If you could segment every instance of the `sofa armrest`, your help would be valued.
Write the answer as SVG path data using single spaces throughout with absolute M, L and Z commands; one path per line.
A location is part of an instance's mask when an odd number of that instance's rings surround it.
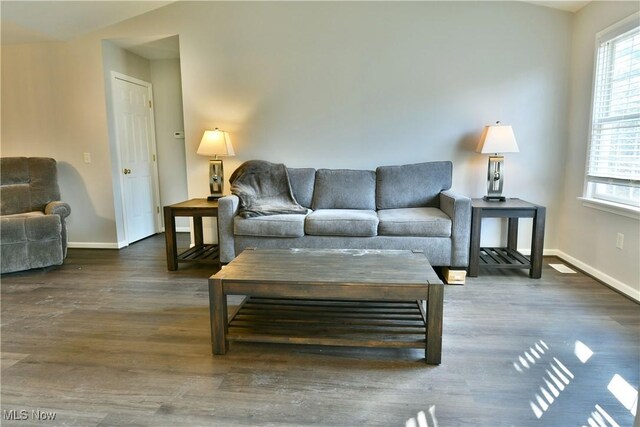
M 45 206 L 45 214 L 48 215 L 54 214 L 59 215 L 63 219 L 70 215 L 71 211 L 70 206 L 66 202 L 58 201 L 54 201 L 49 203 Z
M 470 232 L 471 226 L 471 202 L 470 198 L 455 193 L 449 190 L 440 193 L 440 209 L 448 215 L 452 220 L 452 232 L 451 236 L 452 242 L 451 267 L 467 267 L 469 259 Z
M 239 198 L 234 195 L 228 195 L 218 199 L 218 237 L 220 253 L 220 263 L 227 263 L 235 258 L 234 223 L 234 217 L 237 215 L 239 207 Z

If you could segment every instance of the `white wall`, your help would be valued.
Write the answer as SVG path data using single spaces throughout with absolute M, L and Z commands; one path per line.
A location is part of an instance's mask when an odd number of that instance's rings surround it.
M 188 198 L 186 171 L 185 148 L 185 138 L 177 139 L 173 136 L 175 131 L 184 131 L 184 125 L 182 105 L 182 92 L 179 59 L 150 60 L 151 81 L 154 92 L 154 108 L 158 162 L 161 206 L 182 202 Z M 189 218 L 176 217 L 176 226 L 178 230 L 187 230 L 191 224 Z
M 640 2 L 592 2 L 576 14 L 573 26 L 569 135 L 567 143 L 566 169 L 564 179 L 564 196 L 559 218 L 559 230 L 558 248 L 561 252 L 561 256 L 626 293 L 640 300 L 640 224 L 638 220 L 584 206 L 577 198 L 583 195 L 583 190 L 590 121 L 596 33 L 612 25 L 640 9 Z M 617 233 L 624 233 L 624 248 L 620 250 L 616 248 Z
M 45 156 L 56 157 L 58 144 L 45 144 L 44 142 L 62 138 L 65 132 L 64 125 L 64 110 L 58 107 L 63 95 L 62 89 L 58 83 L 63 79 L 65 66 L 63 60 L 66 50 L 65 43 L 41 43 L 40 44 L 8 45 L 2 47 L 1 91 L 2 101 L 2 138 L 1 153 L 3 157 L 16 156 Z
M 163 8 L 64 44 L 65 58 L 73 90 L 59 102 L 73 128 L 58 155 L 60 159 L 73 164 L 81 181 L 91 190 L 72 197 L 73 205 L 82 210 L 98 197 L 104 206 L 75 216 L 71 238 L 88 241 L 115 241 L 113 196 L 111 186 L 104 178 L 110 175 L 110 163 L 93 164 L 90 170 L 76 163 L 86 145 L 108 157 L 108 139 L 101 57 L 101 39 L 179 34 L 183 86 L 188 197 L 204 197 L 207 193 L 207 159 L 194 154 L 203 130 L 216 126 L 231 132 L 238 156 L 225 161 L 227 177 L 240 162 L 257 157 L 294 166 L 370 168 L 385 164 L 397 164 L 446 159 L 454 161 L 454 189 L 471 196 L 481 196 L 485 192 L 486 157 L 473 152 L 482 126 L 500 120 L 514 126 L 521 152 L 507 155 L 505 193 L 548 206 L 546 248 L 556 248 L 565 153 L 572 14 L 519 2 L 311 2 L 290 3 L 266 2 L 177 2 Z M 25 125 L 48 113 L 23 105 L 18 115 L 29 119 L 19 119 L 10 140 L 5 138 L 3 117 L 3 143 L 18 149 Z M 21 58 L 23 47 L 2 50 L 3 84 L 5 88 L 4 64 L 19 59 L 20 65 L 5 79 L 9 84 L 20 79 L 19 71 L 45 63 Z M 485 239 L 499 241 L 496 224 L 489 224 Z M 36 96 L 26 84 L 19 95 L 35 100 Z M 93 225 L 103 217 L 110 225 L 109 232 Z M 528 227 L 522 227 L 522 247 L 529 245 Z
M 3 156 L 51 156 L 58 160 L 58 173 L 62 199 L 70 203 L 73 213 L 67 220 L 69 242 L 83 242 L 90 247 L 96 241 L 100 247 L 116 247 L 116 235 L 113 196 L 110 177 L 110 163 L 102 69 L 102 50 L 99 42 L 86 42 L 2 45 L 2 117 L 1 140 Z M 86 165 L 83 161 L 83 152 L 92 152 L 92 163 Z

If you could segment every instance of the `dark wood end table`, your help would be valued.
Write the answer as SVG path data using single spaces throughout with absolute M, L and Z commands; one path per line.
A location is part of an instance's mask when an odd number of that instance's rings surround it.
M 471 203 L 472 211 L 470 254 L 468 273 L 470 277 L 477 277 L 480 266 L 488 268 L 504 268 L 529 269 L 530 278 L 541 278 L 546 208 L 517 198 L 510 198 L 503 202 L 491 202 L 480 199 L 472 199 Z M 508 218 L 507 248 L 480 248 L 482 218 Z M 519 218 L 532 218 L 533 222 L 531 246 L 531 254 L 528 258 L 517 251 L 518 225 Z
M 203 235 L 202 217 L 217 217 L 218 213 L 218 202 L 205 199 L 193 199 L 164 207 L 164 213 L 166 245 L 167 267 L 169 271 L 174 271 L 178 269 L 178 263 L 201 262 L 219 264 L 219 248 L 217 244 L 204 244 Z M 194 246 L 178 255 L 177 251 L 175 220 L 176 216 L 185 217 L 192 217 L 194 228 Z

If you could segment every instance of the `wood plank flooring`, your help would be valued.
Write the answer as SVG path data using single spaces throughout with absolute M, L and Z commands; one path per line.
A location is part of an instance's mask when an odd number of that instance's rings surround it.
M 442 365 L 426 366 L 422 350 L 326 347 L 232 342 L 227 356 L 211 356 L 208 310 L 207 279 L 214 272 L 209 265 L 181 264 L 178 271 L 167 272 L 163 235 L 155 236 L 119 251 L 71 249 L 63 266 L 5 275 L 1 279 L 1 393 L 2 425 L 160 426 L 305 425 L 464 426 L 600 426 L 633 426 L 633 413 L 624 404 L 625 382 L 637 391 L 640 372 L 640 306 L 582 274 L 562 274 L 546 266 L 556 258 L 545 258 L 542 280 L 529 279 L 525 270 L 482 270 L 464 286 L 445 286 Z M 33 411 L 55 412 L 55 420 L 37 421 Z M 28 419 L 20 421 L 6 420 L 14 415 L 19 419 L 25 410 Z M 179 245 L 186 248 L 188 237 L 180 234 Z M 609 389 L 619 390 L 623 403 Z M 233 298 L 230 307 L 241 301 Z

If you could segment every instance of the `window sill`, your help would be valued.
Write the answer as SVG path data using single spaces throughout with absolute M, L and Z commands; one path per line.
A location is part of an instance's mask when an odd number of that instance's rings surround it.
M 611 202 L 591 198 L 581 197 L 577 198 L 582 201 L 584 206 L 595 209 L 619 215 L 638 220 L 640 220 L 640 209 L 633 207 Z

